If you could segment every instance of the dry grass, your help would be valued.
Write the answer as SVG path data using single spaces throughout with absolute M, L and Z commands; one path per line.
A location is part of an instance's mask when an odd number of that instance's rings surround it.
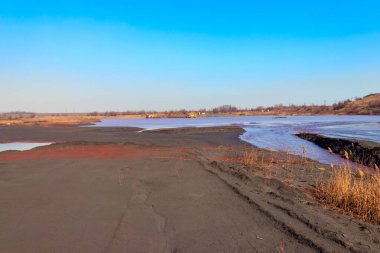
M 292 186 L 296 180 L 296 177 L 294 169 L 294 164 L 305 164 L 307 161 L 306 156 L 301 158 L 291 154 L 293 153 L 288 148 L 284 155 L 277 152 L 273 152 L 268 150 L 266 151 L 258 149 L 248 149 L 238 154 L 235 160 L 237 163 L 241 164 L 250 169 L 252 169 L 252 173 L 261 172 L 264 177 L 270 178 L 280 176 L 285 183 Z M 302 146 L 302 152 L 306 154 L 306 149 Z
M 327 179 L 323 177 L 319 178 L 316 183 L 316 197 L 323 203 L 340 210 L 345 213 L 360 219 L 364 221 L 373 223 L 380 224 L 380 175 L 376 174 L 372 175 L 361 170 L 354 170 L 347 165 L 332 170 Z
M 259 157 L 258 152 L 257 152 L 253 150 L 245 150 L 242 154 L 241 158 L 239 159 L 241 164 L 248 166 L 253 165 L 258 163 Z
M 250 149 L 243 151 L 237 158 L 237 162 L 243 165 L 248 168 L 252 168 L 253 166 L 257 169 L 260 169 L 264 176 L 269 177 L 273 176 L 272 175 L 272 171 L 274 159 L 272 152 L 265 154 L 265 152 L 260 150 L 254 149 Z
M 13 119 L 0 119 L 0 125 L 39 125 L 43 126 L 60 125 L 65 125 L 88 124 L 92 124 L 108 117 L 104 116 L 42 116 L 40 117 L 36 117 Z M 111 118 L 145 118 L 145 115 L 118 115 Z
M 322 203 L 332 208 L 340 211 L 346 214 L 370 223 L 380 224 L 380 172 L 376 174 L 371 174 L 361 169 L 355 169 L 350 167 L 349 162 L 339 167 L 331 165 L 329 169 L 323 168 L 317 168 L 322 175 L 316 179 L 315 197 Z M 307 151 L 306 148 L 302 147 L 302 154 L 300 159 L 295 156 L 288 150 L 282 158 L 275 152 L 265 151 L 257 149 L 248 149 L 243 151 L 237 156 L 235 161 L 243 165 L 254 173 L 260 173 L 265 177 L 277 177 L 292 187 L 302 176 L 301 171 L 296 175 L 294 169 L 295 164 L 303 163 L 305 166 L 308 162 L 306 158 Z M 346 152 L 345 155 L 347 158 L 350 154 Z
M 278 253 L 285 253 L 286 245 L 284 241 L 280 241 L 282 242 L 277 246 L 276 251 Z
M 117 179 L 117 181 L 116 179 L 118 185 L 121 186 L 125 184 L 126 179 L 126 175 L 125 175 L 123 170 L 118 174 Z
M 7 120 L 9 119 L 0 119 L 0 125 L 40 125 L 44 126 L 57 125 L 66 125 L 85 124 L 89 124 L 100 121 L 102 117 L 94 116 L 45 116 L 47 117 L 42 117 L 26 118 Z

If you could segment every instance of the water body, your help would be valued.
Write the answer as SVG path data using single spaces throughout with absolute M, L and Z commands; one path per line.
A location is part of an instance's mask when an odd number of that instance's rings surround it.
M 53 143 L 37 143 L 19 142 L 13 142 L 11 143 L 0 143 L 0 152 L 13 150 L 16 151 L 23 151 L 32 149 L 36 147 L 45 146 L 52 144 Z
M 380 143 L 380 116 L 294 116 L 284 117 L 262 116 L 242 116 L 238 117 L 213 117 L 189 119 L 185 118 L 178 119 L 174 118 L 169 119 L 165 118 L 160 119 L 105 119 L 94 126 L 109 127 L 136 127 L 148 130 L 168 128 L 189 127 L 223 126 L 232 125 L 240 126 L 247 131 L 239 137 L 243 140 L 258 147 L 269 149 L 276 151 L 289 151 L 294 154 L 301 155 L 303 146 L 307 151 L 306 156 L 312 159 L 325 163 L 342 164 L 345 160 L 336 155 L 332 154 L 310 142 L 308 142 L 293 135 L 297 133 L 316 133 L 331 137 L 357 139 L 371 141 Z

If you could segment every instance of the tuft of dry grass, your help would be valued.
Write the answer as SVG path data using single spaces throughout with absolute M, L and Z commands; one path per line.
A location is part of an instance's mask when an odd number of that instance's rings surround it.
M 278 253 L 285 253 L 286 245 L 284 241 L 280 241 L 282 242 L 277 246 L 276 251 Z
M 345 165 L 333 170 L 326 180 L 321 177 L 316 181 L 316 189 L 315 193 L 318 200 L 325 204 L 343 211 L 345 213 L 360 219 L 364 221 L 373 223 L 380 224 L 380 174 L 370 174 L 361 170 L 354 170 L 347 165 Z
M 258 157 L 258 153 L 253 150 L 245 150 L 242 154 L 241 158 L 239 159 L 241 164 L 248 166 L 252 165 L 257 164 L 259 158 Z
M 253 174 L 259 173 L 263 176 L 267 178 L 272 178 L 278 176 L 280 176 L 288 185 L 293 186 L 296 178 L 292 164 L 302 162 L 304 162 L 304 159 L 297 161 L 297 156 L 291 154 L 290 148 L 288 149 L 283 156 L 279 155 L 277 152 L 269 151 L 271 150 L 266 151 L 257 149 L 248 149 L 236 154 L 235 162 L 236 162 L 244 166 L 247 170 L 251 170 Z

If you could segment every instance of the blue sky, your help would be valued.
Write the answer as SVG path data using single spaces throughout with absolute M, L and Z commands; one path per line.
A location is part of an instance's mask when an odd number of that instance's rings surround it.
M 23 110 L 41 112 L 68 112 L 149 109 L 186 109 L 209 108 L 224 104 L 231 104 L 244 107 L 282 103 L 331 103 L 338 100 L 380 91 L 380 3 L 376 1 L 282 1 L 131 1 L 14 1 L 1 1 L 0 16 L 0 111 Z

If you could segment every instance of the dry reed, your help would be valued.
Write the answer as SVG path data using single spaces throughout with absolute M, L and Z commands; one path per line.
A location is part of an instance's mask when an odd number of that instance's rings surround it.
M 316 196 L 321 202 L 330 206 L 341 210 L 345 213 L 367 222 L 380 224 L 380 174 L 370 174 L 361 170 L 353 170 L 348 164 L 336 169 L 333 169 L 328 178 L 320 177 L 316 183 Z
M 373 223 L 380 224 L 380 172 L 373 174 L 368 173 L 361 169 L 355 169 L 350 167 L 349 163 L 339 166 L 330 165 L 330 169 L 318 168 L 321 172 L 321 176 L 316 181 L 315 195 L 318 200 L 332 208 L 340 210 L 346 214 L 353 216 L 364 221 Z M 267 153 L 257 150 L 245 150 L 237 161 L 248 167 L 256 165 L 261 169 L 265 176 L 272 176 L 272 167 L 276 160 L 272 152 Z M 296 178 L 292 165 L 286 169 L 287 173 L 285 176 L 287 182 L 291 185 L 295 184 Z M 292 156 L 290 150 L 287 150 L 285 157 L 285 162 L 283 166 L 296 163 L 296 156 Z M 306 155 L 307 149 L 302 146 L 302 157 L 303 162 L 307 162 Z M 347 158 L 352 154 L 345 152 L 345 157 Z

